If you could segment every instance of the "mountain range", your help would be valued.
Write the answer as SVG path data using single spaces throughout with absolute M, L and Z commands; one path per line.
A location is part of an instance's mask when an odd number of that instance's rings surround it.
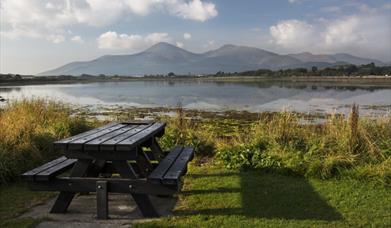
M 385 65 L 381 61 L 373 59 L 363 58 L 344 53 L 328 55 L 324 54 L 320 55 L 315 55 L 308 52 L 294 54 L 282 55 L 261 49 L 252 47 L 232 45 L 225 45 L 215 50 L 208 51 L 203 53 L 194 53 L 167 43 L 163 42 L 154 45 L 144 51 L 136 54 L 126 55 L 106 55 L 90 61 L 86 61 L 72 62 L 63 66 L 39 74 L 40 76 L 59 75 L 80 75 L 84 74 L 97 75 L 101 74 L 110 75 L 137 76 L 152 74 L 165 74 L 172 72 L 178 75 L 199 74 L 213 74 L 219 71 L 230 72 L 238 72 L 250 70 L 265 69 L 275 70 L 279 69 L 296 68 L 301 67 L 308 68 L 315 66 L 319 68 L 330 67 L 342 64 L 353 64 L 357 65 L 366 64 L 373 62 L 377 65 Z

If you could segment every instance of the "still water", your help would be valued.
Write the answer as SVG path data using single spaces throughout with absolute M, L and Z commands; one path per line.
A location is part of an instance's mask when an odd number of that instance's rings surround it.
M 188 109 L 197 109 L 213 111 L 242 110 L 253 112 L 290 110 L 307 113 L 347 113 L 351 104 L 355 103 L 359 104 L 361 113 L 368 115 L 389 115 L 391 111 L 391 86 L 383 86 L 341 85 L 341 83 L 319 83 L 267 82 L 222 82 L 187 80 L 185 81 L 143 81 L 111 82 L 80 84 L 32 85 L 24 86 L 0 86 L 0 96 L 9 101 L 22 98 L 29 98 L 36 97 L 53 99 L 73 104 L 91 107 L 118 106 L 151 107 L 174 107 L 179 104 Z

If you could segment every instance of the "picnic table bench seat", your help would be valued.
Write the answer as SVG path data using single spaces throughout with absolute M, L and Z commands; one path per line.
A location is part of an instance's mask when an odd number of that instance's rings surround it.
M 164 135 L 165 123 L 131 121 L 129 122 L 113 123 L 64 139 L 54 142 L 54 148 L 62 150 L 65 155 L 22 174 L 22 178 L 28 181 L 31 189 L 41 191 L 60 191 L 50 213 L 65 213 L 73 198 L 76 193 L 96 192 L 97 204 L 97 217 L 101 219 L 108 219 L 108 193 L 126 193 L 131 195 L 143 215 L 147 217 L 154 217 L 159 216 L 148 195 L 166 196 L 173 195 L 181 190 L 181 178 L 187 171 L 187 164 L 194 156 L 194 148 L 186 146 L 176 146 L 167 153 L 161 149 L 156 139 Z
M 59 174 L 60 174 L 72 168 L 77 159 L 69 159 L 64 156 L 61 157 L 56 159 L 31 170 L 22 174 L 22 178 L 29 181 L 49 181 Z
M 177 146 L 172 149 L 147 178 L 149 182 L 156 183 L 160 183 L 164 185 L 178 185 L 180 182 L 180 177 L 187 173 L 187 165 L 189 161 L 191 161 L 194 155 L 194 149 L 191 147 Z

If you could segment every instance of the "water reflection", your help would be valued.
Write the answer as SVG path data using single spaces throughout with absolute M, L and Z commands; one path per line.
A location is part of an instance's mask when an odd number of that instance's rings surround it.
M 40 85 L 24 86 L 0 87 L 0 95 L 6 99 L 18 99 L 22 97 L 41 97 L 63 101 L 75 104 L 88 105 L 113 105 L 147 107 L 175 107 L 179 102 L 186 108 L 218 111 L 231 110 L 244 110 L 252 112 L 273 111 L 279 111 L 283 109 L 289 109 L 300 112 L 311 112 L 315 113 L 336 112 L 344 113 L 348 111 L 351 104 L 356 103 L 362 106 L 363 110 L 370 114 L 389 114 L 391 105 L 391 88 L 386 86 L 350 85 L 343 82 L 336 83 L 326 82 L 316 82 L 312 83 L 304 82 L 265 81 L 245 82 L 213 81 L 187 80 L 148 80 L 144 81 L 114 82 L 105 82 L 85 84 Z

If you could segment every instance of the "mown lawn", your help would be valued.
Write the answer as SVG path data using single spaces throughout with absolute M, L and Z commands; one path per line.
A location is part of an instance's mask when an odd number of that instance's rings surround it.
M 391 188 L 378 184 L 355 180 L 341 179 L 322 180 L 280 175 L 258 171 L 232 171 L 209 163 L 202 166 L 191 165 L 185 179 L 183 190 L 179 197 L 179 202 L 171 217 L 166 217 L 149 222 L 137 223 L 130 221 L 134 227 L 391 227 Z M 0 186 L 0 227 L 35 227 L 43 218 L 31 219 L 17 219 L 18 216 L 32 206 L 41 203 L 53 196 L 53 193 L 30 192 L 25 184 L 18 183 Z
M 331 227 L 391 227 L 391 189 L 374 183 L 365 183 L 355 180 L 328 180 L 310 179 L 266 173 L 259 171 L 247 171 L 243 172 L 228 170 L 212 165 L 207 165 L 199 167 L 192 166 L 186 178 L 183 191 L 180 195 L 180 204 L 175 208 L 173 217 L 168 217 L 152 222 L 133 224 L 137 227 L 175 226 L 184 227 Z

